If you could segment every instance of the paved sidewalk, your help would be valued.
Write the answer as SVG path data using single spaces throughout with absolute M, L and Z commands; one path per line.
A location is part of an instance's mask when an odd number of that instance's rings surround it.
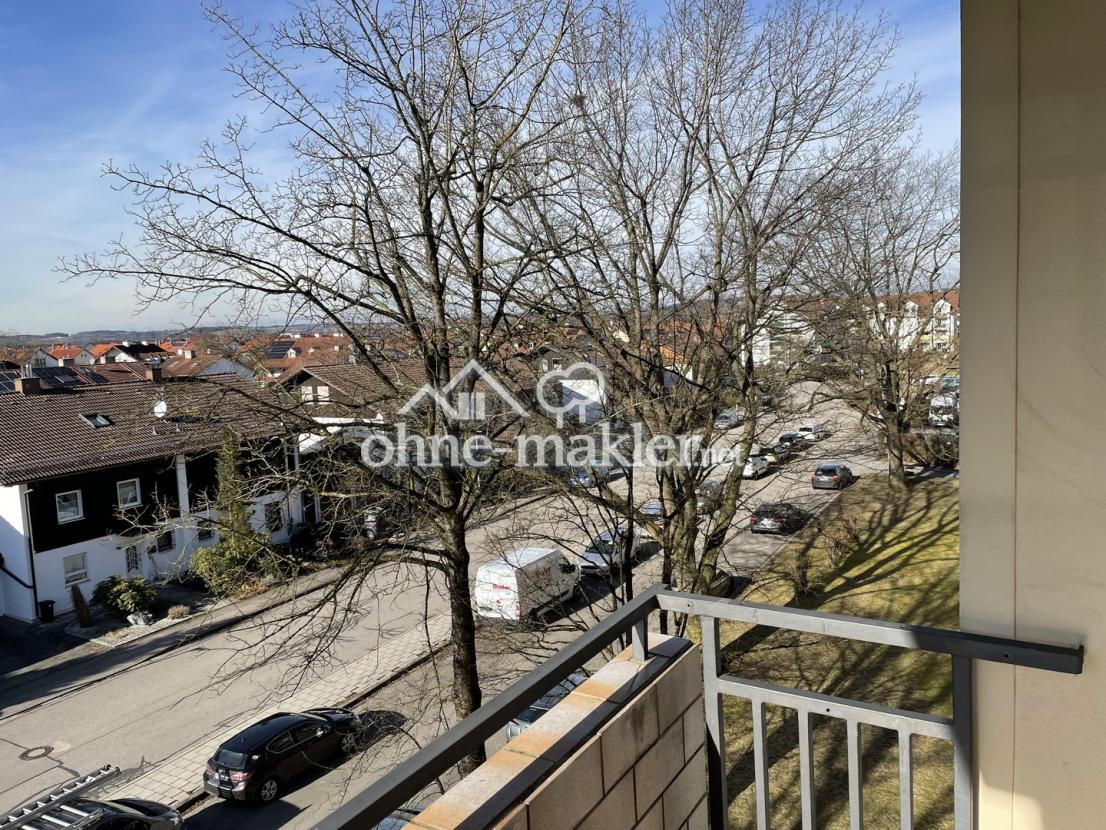
M 245 727 L 270 714 L 282 711 L 300 711 L 311 708 L 345 705 L 372 692 L 448 643 L 450 635 L 449 615 L 439 614 L 428 619 L 426 625 L 407 630 L 381 645 L 378 649 L 303 687 L 281 702 L 257 711 L 227 727 L 203 738 L 154 766 L 139 770 L 123 784 L 114 787 L 102 796 L 107 798 L 124 797 L 151 800 L 173 806 L 186 802 L 202 791 L 202 774 L 207 761 L 222 742 Z
M 143 637 L 111 649 L 92 643 L 64 637 L 68 644 L 46 649 L 34 639 L 40 625 L 19 623 L 17 628 L 0 620 L 0 678 L 0 719 L 12 717 L 67 693 L 128 670 L 138 664 L 233 626 L 332 584 L 340 578 L 341 568 L 332 568 L 310 574 L 247 599 L 226 601 L 177 625 L 154 631 Z M 17 644 L 28 655 L 51 655 L 35 662 L 13 652 Z

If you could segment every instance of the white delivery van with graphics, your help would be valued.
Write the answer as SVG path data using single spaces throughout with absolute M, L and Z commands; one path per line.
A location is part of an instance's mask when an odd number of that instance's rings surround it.
M 480 566 L 476 575 L 475 596 L 477 613 L 480 617 L 510 620 L 521 620 L 548 606 L 572 597 L 580 585 L 580 569 L 554 548 L 529 547 L 514 551 L 501 558 Z

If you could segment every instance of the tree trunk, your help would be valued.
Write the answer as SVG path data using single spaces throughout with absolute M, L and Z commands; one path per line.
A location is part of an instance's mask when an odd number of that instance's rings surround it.
M 468 577 L 469 557 L 462 527 L 454 528 L 451 566 L 447 575 L 450 604 L 453 653 L 453 682 L 452 695 L 457 718 L 461 720 L 473 713 L 480 707 L 482 699 L 477 668 L 476 628 Z M 487 759 L 482 745 L 479 750 L 472 753 L 460 762 L 459 769 L 463 776 L 469 774 Z
M 904 443 L 902 430 L 897 422 L 887 422 L 886 431 L 886 445 L 888 480 L 892 486 L 906 487 L 906 476 L 904 458 Z

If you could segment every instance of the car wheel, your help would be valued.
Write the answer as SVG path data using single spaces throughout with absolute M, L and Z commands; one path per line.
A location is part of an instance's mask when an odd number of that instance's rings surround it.
M 280 786 L 278 779 L 274 777 L 270 777 L 263 781 L 258 790 L 258 800 L 262 803 L 269 803 L 276 799 L 279 794 Z
M 352 732 L 348 732 L 341 735 L 340 750 L 343 754 L 349 755 L 353 754 L 357 751 L 358 745 L 357 736 Z

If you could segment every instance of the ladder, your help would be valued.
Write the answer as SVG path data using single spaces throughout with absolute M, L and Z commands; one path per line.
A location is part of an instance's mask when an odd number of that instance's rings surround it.
M 73 830 L 90 827 L 104 815 L 104 809 L 76 806 L 70 802 L 93 787 L 120 773 L 119 767 L 106 765 L 94 772 L 74 779 L 42 797 L 23 805 L 7 815 L 0 814 L 0 830 Z

